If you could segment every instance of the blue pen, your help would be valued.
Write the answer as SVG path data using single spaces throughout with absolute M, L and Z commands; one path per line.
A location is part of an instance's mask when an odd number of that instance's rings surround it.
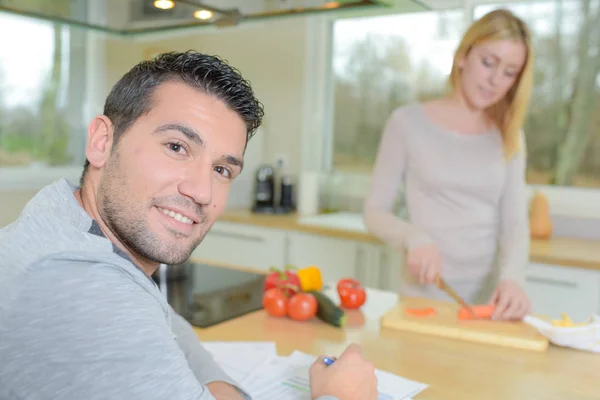
M 323 357 L 323 362 L 327 365 L 332 365 L 334 363 L 335 359 L 328 357 Z

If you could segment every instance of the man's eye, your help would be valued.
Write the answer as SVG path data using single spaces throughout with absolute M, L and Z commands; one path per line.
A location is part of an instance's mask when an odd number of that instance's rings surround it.
M 183 151 L 185 151 L 184 147 L 182 144 L 173 142 L 169 142 L 168 144 L 167 142 L 167 147 L 172 151 L 179 154 Z
M 215 171 L 224 176 L 228 178 L 232 177 L 231 176 L 231 172 L 226 168 L 221 166 L 217 166 L 216 168 L 215 166 Z

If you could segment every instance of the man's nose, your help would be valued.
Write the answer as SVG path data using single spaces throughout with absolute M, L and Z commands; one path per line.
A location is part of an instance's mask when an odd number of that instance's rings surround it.
M 203 163 L 205 164 L 199 166 L 197 165 L 191 166 L 184 179 L 179 183 L 179 190 L 181 194 L 193 199 L 195 203 L 202 205 L 210 204 L 212 199 L 212 186 L 213 172 L 211 164 Z

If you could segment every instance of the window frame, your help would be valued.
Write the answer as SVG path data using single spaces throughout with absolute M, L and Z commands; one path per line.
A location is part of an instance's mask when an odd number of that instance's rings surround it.
M 84 48 L 75 48 L 76 44 L 74 40 L 70 41 L 71 52 L 83 52 L 84 63 L 83 78 L 85 95 L 83 105 L 80 112 L 82 121 L 90 121 L 103 107 L 106 77 L 104 52 L 106 37 L 98 34 L 91 34 L 87 31 L 79 31 L 83 36 Z M 0 191 L 39 190 L 48 185 L 61 179 L 66 178 L 74 183 L 78 184 L 83 168 L 83 162 L 60 166 L 51 166 L 35 163 L 23 166 L 0 166 Z M 87 7 L 87 12 L 91 13 L 104 10 L 97 10 Z M 87 142 L 88 137 L 83 137 L 83 144 Z M 86 136 L 86 131 L 81 130 L 80 134 Z M 95 79 L 86 79 L 93 76 Z
M 355 11 L 342 16 L 325 16 L 313 19 L 308 26 L 307 64 L 314 63 L 308 70 L 306 82 L 305 122 L 301 160 L 301 171 L 317 171 L 324 176 L 335 176 L 339 183 L 336 187 L 342 192 L 333 194 L 356 197 L 358 193 L 366 194 L 370 183 L 370 173 L 348 172 L 335 169 L 333 163 L 333 144 L 334 138 L 333 115 L 333 104 L 334 82 L 332 78 L 332 67 L 333 26 L 336 20 L 350 18 L 374 16 L 398 13 L 398 11 L 392 11 L 363 13 Z M 529 197 L 536 191 L 541 191 L 548 197 L 552 214 L 571 217 L 600 220 L 600 188 L 586 188 L 570 186 L 527 184 Z M 503 3 L 514 3 L 516 0 L 465 0 L 464 5 L 464 16 L 466 24 L 470 24 L 474 19 L 476 6 Z M 319 162 L 315 164 L 315 157 Z

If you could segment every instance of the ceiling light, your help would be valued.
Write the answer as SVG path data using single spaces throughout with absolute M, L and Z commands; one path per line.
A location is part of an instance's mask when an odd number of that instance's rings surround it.
M 194 13 L 194 17 L 198 19 L 205 20 L 212 18 L 213 14 L 214 13 L 208 10 L 199 10 L 195 12 Z
M 155 0 L 154 3 L 154 7 L 161 9 L 165 9 L 164 10 L 173 8 L 174 6 L 175 5 L 173 0 Z

